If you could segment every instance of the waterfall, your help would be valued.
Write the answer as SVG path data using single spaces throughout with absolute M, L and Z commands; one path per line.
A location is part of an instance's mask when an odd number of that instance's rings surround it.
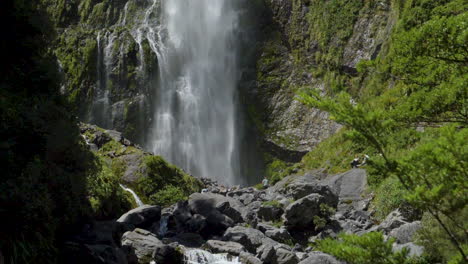
M 196 249 L 190 249 L 185 252 L 185 263 L 188 264 L 241 264 L 241 263 L 238 258 L 239 257 L 230 257 L 226 254 L 212 254 L 209 252 L 204 250 Z
M 238 29 L 239 15 L 233 0 L 155 0 L 147 11 L 144 20 L 133 34 L 140 47 L 143 39 L 148 39 L 151 47 L 157 55 L 159 67 L 159 82 L 156 86 L 156 97 L 150 147 L 156 154 L 160 155 L 194 175 L 208 177 L 229 184 L 240 184 L 240 159 L 239 155 L 237 106 L 236 91 L 239 79 L 237 41 L 236 33 Z
M 131 193 L 134 199 L 138 206 L 139 207 L 144 205 L 144 204 L 135 192 L 129 188 L 125 187 L 124 185 L 120 184 L 120 187 L 126 191 Z
M 159 226 L 158 234 L 162 237 L 163 237 L 167 234 L 168 228 L 168 221 L 169 217 L 168 215 L 164 215 L 161 217 L 160 224 L 160 228 Z
M 97 63 L 96 67 L 97 71 L 97 78 L 96 89 L 93 103 L 92 104 L 90 115 L 88 118 L 88 122 L 92 123 L 104 128 L 111 129 L 112 125 L 110 116 L 111 110 L 108 85 L 109 81 L 109 75 L 112 59 L 112 50 L 116 36 L 108 32 L 103 36 L 101 36 L 101 32 L 99 32 L 96 39 L 97 43 Z

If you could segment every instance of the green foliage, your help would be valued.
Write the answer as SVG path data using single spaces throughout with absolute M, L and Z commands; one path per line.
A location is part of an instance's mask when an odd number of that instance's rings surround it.
M 198 180 L 188 175 L 180 169 L 175 166 L 168 163 L 161 156 L 146 156 L 142 167 L 146 169 L 147 177 L 142 177 L 136 182 L 135 190 L 142 195 L 142 199 L 146 199 L 150 202 L 158 204 L 168 205 L 167 202 L 176 200 L 184 199 L 192 193 L 197 192 L 201 189 L 202 185 Z M 167 197 L 172 194 L 174 195 L 173 200 L 172 200 Z
M 309 8 L 307 15 L 307 20 L 309 24 L 309 42 L 315 41 L 318 42 L 319 51 L 315 54 L 317 62 L 327 66 L 327 68 L 336 69 L 340 66 L 343 51 L 347 41 L 352 34 L 355 22 L 357 19 L 360 11 L 364 5 L 364 1 L 360 0 L 331 0 L 329 1 L 310 1 Z
M 351 160 L 360 153 L 372 154 L 372 151 L 364 145 L 359 143 L 354 142 L 348 138 L 346 130 L 341 130 L 322 142 L 315 148 L 303 157 L 300 165 L 302 170 L 305 171 L 320 168 L 324 168 L 330 174 L 343 172 L 349 169 Z
M 455 235 L 464 228 L 451 224 L 452 218 L 466 208 L 468 189 L 466 185 L 468 152 L 466 141 L 468 137 L 467 93 L 468 69 L 466 65 L 468 60 L 467 45 L 468 28 L 467 19 L 467 4 L 460 1 L 438 1 L 413 0 L 407 1 L 393 34 L 389 51 L 386 57 L 377 59 L 375 63 L 366 62 L 361 69 L 368 73 L 375 72 L 381 84 L 369 82 L 378 97 L 367 96 L 358 103 L 346 93 L 341 93 L 332 99 L 321 96 L 319 91 L 309 91 L 301 93 L 301 99 L 304 103 L 331 113 L 333 119 L 348 127 L 350 139 L 373 148 L 379 155 L 369 163 L 373 184 L 385 183 L 379 190 L 383 191 L 385 185 L 395 180 L 384 178 L 393 177 L 398 179 L 402 187 L 407 190 L 405 199 L 414 207 L 429 213 L 446 233 L 450 241 L 462 256 L 466 257 L 465 247 L 468 236 L 466 232 L 462 238 Z M 390 186 L 376 202 L 382 214 L 402 201 L 397 200 L 399 193 L 397 186 Z M 390 202 L 383 202 L 384 197 L 390 197 Z M 393 82 L 392 89 L 388 89 L 388 82 Z M 451 257 L 444 256 L 446 262 Z
M 274 200 L 270 200 L 272 201 L 267 201 L 262 203 L 263 206 L 271 206 L 277 208 L 281 208 L 284 206 L 280 203 L 278 202 L 280 201 Z
M 452 243 L 447 243 L 450 239 L 445 231 L 441 227 L 435 218 L 429 214 L 425 213 L 422 219 L 422 228 L 417 232 L 416 237 L 418 243 L 422 245 L 432 260 L 432 263 L 443 262 L 445 261 L 449 263 L 463 263 L 462 258 L 460 254 L 456 254 L 457 250 Z M 463 241 L 463 249 L 468 251 L 468 242 L 466 239 L 465 233 L 468 228 L 468 224 L 466 220 L 468 217 L 468 210 L 465 206 L 463 210 L 451 216 L 451 219 L 448 219 L 442 215 L 443 221 L 449 225 L 450 230 L 455 230 L 454 235 L 461 241 Z
M 373 205 L 375 209 L 375 215 L 374 215 L 377 220 L 383 220 L 389 213 L 398 208 L 405 202 L 404 198 L 406 193 L 405 189 L 396 177 L 389 177 L 383 181 L 374 191 L 375 195 L 373 202 Z
M 2 1 L 1 15 L 9 24 L 2 33 L 3 37 L 0 41 L 2 62 L 1 67 L 2 77 L 0 81 L 0 154 L 0 162 L 3 169 L 0 178 L 0 216 L 2 223 L 0 230 L 0 247 L 7 263 L 54 263 L 57 259 L 57 249 L 65 237 L 76 230 L 81 221 L 89 217 L 90 205 L 87 199 L 87 179 L 96 173 L 98 169 L 94 157 L 88 150 L 79 133 L 75 118 L 65 100 L 60 96 L 56 60 L 48 51 L 50 34 L 54 33 L 48 20 L 38 11 L 34 1 L 8 1 Z
M 118 217 L 132 208 L 133 197 L 129 197 L 123 189 L 119 186 L 120 178 L 107 164 L 107 163 L 103 158 L 99 158 L 101 168 L 99 173 L 94 177 L 90 177 L 88 184 L 88 192 L 89 198 L 93 212 L 93 216 L 99 219 L 110 219 Z
M 317 249 L 324 252 L 332 255 L 350 264 L 407 264 L 426 263 L 421 259 L 414 259 L 408 258 L 408 253 L 405 249 L 399 252 L 393 252 L 392 249 L 393 239 L 385 240 L 382 233 L 378 232 L 371 232 L 361 236 L 350 234 L 340 234 L 337 239 L 328 238 L 320 241 L 318 241 Z
M 150 196 L 149 199 L 152 205 L 153 204 L 163 206 L 169 206 L 179 201 L 187 200 L 188 196 L 181 188 L 170 185 L 166 185 L 163 189 Z
M 267 162 L 266 171 L 265 170 L 266 177 L 270 179 L 270 184 L 274 184 L 282 179 L 287 176 L 291 174 L 294 169 L 291 164 L 275 158 L 272 158 L 271 162 Z

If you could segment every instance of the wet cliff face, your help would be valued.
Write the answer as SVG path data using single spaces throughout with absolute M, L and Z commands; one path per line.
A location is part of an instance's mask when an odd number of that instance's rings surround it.
M 146 14 L 145 11 L 155 2 L 150 0 L 121 0 L 115 1 L 105 0 L 101 1 L 89 0 L 80 1 L 42 0 L 42 4 L 55 24 L 57 32 L 54 48 L 63 76 L 62 91 L 75 106 L 82 121 L 93 123 L 109 129 L 114 129 L 124 132 L 126 136 L 141 144 L 145 143 L 147 137 L 146 132 L 150 125 L 152 104 L 154 97 L 154 91 L 149 86 L 158 79 L 158 64 L 155 53 L 151 51 L 149 40 L 138 37 L 142 34 L 138 30 Z
M 321 141 L 336 132 L 341 127 L 330 119 L 327 113 L 308 108 L 295 100 L 295 93 L 304 87 L 316 87 L 331 95 L 347 88 L 350 83 L 358 83 L 364 80 L 356 71 L 358 61 L 375 57 L 384 47 L 393 23 L 390 1 L 336 0 L 323 1 L 307 0 L 256 0 L 238 2 L 251 10 L 241 17 L 241 27 L 245 29 L 239 36 L 242 40 L 240 62 L 243 66 L 239 88 L 241 118 L 246 117 L 244 133 L 241 138 L 261 147 L 262 155 L 249 148 L 241 150 L 247 155 L 246 162 L 259 163 L 257 156 L 264 156 L 270 161 L 276 159 L 289 162 L 296 162 Z M 86 0 L 82 1 L 42 0 L 42 4 L 48 10 L 56 25 L 58 34 L 54 48 L 64 77 L 62 90 L 75 105 L 82 120 L 121 131 L 129 138 L 141 144 L 146 145 L 157 99 L 152 85 L 158 81 L 159 64 L 156 55 L 150 47 L 151 43 L 144 36 L 149 28 L 159 25 L 149 25 L 141 31 L 145 16 L 156 16 L 160 7 L 155 6 L 155 12 L 148 14 L 147 10 L 153 5 L 158 5 L 159 1 L 147 0 Z M 361 91 L 348 91 L 357 96 Z
M 364 81 L 356 69 L 359 61 L 374 58 L 381 50 L 389 35 L 393 24 L 392 19 L 390 1 L 385 0 L 369 2 L 360 0 L 333 0 L 325 1 L 303 0 L 265 0 L 267 11 L 261 23 L 262 40 L 259 44 L 259 49 L 256 67 L 255 83 L 247 90 L 249 95 L 249 114 L 263 136 L 263 145 L 265 150 L 280 160 L 296 162 L 307 152 L 324 139 L 335 133 L 341 127 L 329 119 L 328 114 L 315 109 L 310 109 L 295 100 L 295 93 L 304 87 L 320 88 L 324 93 L 334 94 L 347 89 L 352 82 L 357 83 Z M 358 96 L 360 91 L 347 91 Z

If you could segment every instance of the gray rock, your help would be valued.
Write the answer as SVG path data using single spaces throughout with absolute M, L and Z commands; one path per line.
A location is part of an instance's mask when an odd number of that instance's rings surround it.
M 294 253 L 289 250 L 280 247 L 276 249 L 276 263 L 281 264 L 296 264 L 300 261 L 299 260 L 295 253 Z
M 165 247 L 165 245 L 153 234 L 148 231 L 137 228 L 131 232 L 130 231 L 125 233 L 122 238 L 122 247 L 131 249 L 130 250 L 134 253 L 138 260 L 138 263 L 143 263 L 148 264 L 153 258 L 153 254 L 157 248 Z
M 256 229 L 239 226 L 228 228 L 223 236 L 223 240 L 236 242 L 242 244 L 248 251 L 252 253 L 256 253 L 256 248 L 263 244 L 270 243 L 276 244 L 276 242 L 269 238 L 264 235 L 263 233 Z
M 403 225 L 407 223 L 404 218 L 401 214 L 398 209 L 396 210 L 391 212 L 381 224 L 377 226 L 370 229 L 371 230 L 375 229 L 378 231 L 384 231 L 385 233 L 389 233 L 390 231 Z
M 240 253 L 239 256 L 240 261 L 244 264 L 262 264 L 264 263 L 253 255 L 247 252 L 244 251 Z
M 291 235 L 285 227 L 278 228 L 262 223 L 257 225 L 257 229 L 258 229 L 263 232 L 266 236 L 276 241 L 281 242 L 285 242 L 292 239 Z
M 121 142 L 122 138 L 122 133 L 119 132 L 114 130 L 106 130 L 105 132 L 114 140 L 118 142 Z
M 189 206 L 192 213 L 201 215 L 206 218 L 206 227 L 202 233 L 207 236 L 221 234 L 228 228 L 234 226 L 235 222 L 233 219 L 221 212 L 222 211 L 235 217 L 243 214 L 239 211 L 246 208 L 240 202 L 234 199 L 217 194 L 209 193 L 194 193 L 189 198 Z
M 275 206 L 271 205 L 267 205 L 263 204 L 258 210 L 257 213 L 257 217 L 265 221 L 274 221 L 280 219 L 280 218 L 283 213 L 283 209 L 280 207 Z
M 353 169 L 344 173 L 335 175 L 330 177 L 325 181 L 334 191 L 338 196 L 339 200 L 347 203 L 352 202 L 354 203 L 362 200 L 362 195 L 367 185 L 367 175 L 365 169 Z
M 345 263 L 337 260 L 337 259 L 330 255 L 320 252 L 311 252 L 306 259 L 305 259 L 298 263 L 301 264 L 342 264 Z
M 242 251 L 245 251 L 245 247 L 240 244 L 235 242 L 230 242 L 215 240 L 208 240 L 205 245 L 206 248 L 213 253 L 228 253 L 232 255 L 238 256 Z
M 146 228 L 150 227 L 151 225 L 159 220 L 161 216 L 161 208 L 158 206 L 143 205 L 128 212 L 121 216 L 117 221 L 119 223 L 133 224 L 135 227 Z
M 199 233 L 200 232 L 207 226 L 207 222 L 205 217 L 201 215 L 198 214 L 194 214 L 191 219 L 186 222 L 186 230 L 189 232 Z
M 413 241 L 413 237 L 416 232 L 421 228 L 421 222 L 418 221 L 410 223 L 404 224 L 399 227 L 392 230 L 389 234 L 390 237 L 394 237 L 395 238 L 397 243 L 401 244 L 405 244 Z
M 205 241 L 202 236 L 196 233 L 181 233 L 183 234 L 178 234 L 175 236 L 163 239 L 163 242 L 167 244 L 170 243 L 175 243 L 191 248 L 198 248 L 202 246 L 205 242 Z
M 333 191 L 328 185 L 323 184 L 318 181 L 310 182 L 305 182 L 302 180 L 300 181 L 296 181 L 286 186 L 282 191 L 282 192 L 296 200 L 300 199 L 304 197 L 313 193 L 319 194 L 325 197 L 330 197 L 330 199 L 335 199 L 336 194 Z
M 276 251 L 273 244 L 262 244 L 257 250 L 257 257 L 264 263 L 275 263 L 276 261 Z
M 322 214 L 320 206 L 321 204 L 325 204 L 331 206 L 336 207 L 337 202 L 337 198 L 331 199 L 330 197 L 326 198 L 324 196 L 317 194 L 312 194 L 298 200 L 291 204 L 286 208 L 284 216 L 285 220 L 285 225 L 289 228 L 313 228 L 313 216 L 321 216 Z
M 421 256 L 424 252 L 424 247 L 417 245 L 411 242 L 410 243 L 402 244 L 393 243 L 393 249 L 392 247 L 393 252 L 397 252 L 400 251 L 404 248 L 405 248 L 409 250 L 409 256 L 412 257 L 417 257 Z

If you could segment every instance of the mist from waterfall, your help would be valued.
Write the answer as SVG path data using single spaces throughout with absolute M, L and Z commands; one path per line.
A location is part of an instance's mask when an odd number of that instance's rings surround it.
M 141 39 L 143 33 L 150 42 L 151 46 L 157 54 L 160 73 L 155 105 L 151 145 L 153 151 L 196 176 L 207 177 L 229 184 L 240 184 L 240 164 L 237 119 L 237 110 L 236 89 L 239 81 L 237 43 L 236 32 L 238 28 L 239 16 L 234 5 L 236 1 L 230 0 L 164 0 L 155 2 L 146 15 L 145 21 L 136 39 Z M 150 20 L 158 10 L 160 12 L 159 23 Z

